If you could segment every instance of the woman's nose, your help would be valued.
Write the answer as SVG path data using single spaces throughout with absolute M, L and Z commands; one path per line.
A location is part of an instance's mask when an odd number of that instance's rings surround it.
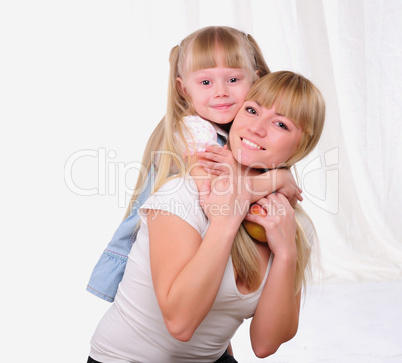
M 249 131 L 255 134 L 260 137 L 264 137 L 268 134 L 267 133 L 266 123 L 261 119 L 257 120 L 252 120 L 250 123 L 249 128 L 248 126 Z

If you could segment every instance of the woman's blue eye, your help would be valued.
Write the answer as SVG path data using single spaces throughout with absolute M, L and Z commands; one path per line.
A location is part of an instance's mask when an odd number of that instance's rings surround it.
M 246 107 L 246 112 L 250 113 L 251 114 L 257 114 L 257 112 L 254 108 L 250 107 Z

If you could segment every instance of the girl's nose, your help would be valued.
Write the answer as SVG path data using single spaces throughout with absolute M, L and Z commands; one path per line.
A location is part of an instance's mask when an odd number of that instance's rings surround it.
M 219 82 L 215 84 L 215 89 L 214 96 L 217 97 L 224 97 L 229 95 L 228 86 L 225 82 Z

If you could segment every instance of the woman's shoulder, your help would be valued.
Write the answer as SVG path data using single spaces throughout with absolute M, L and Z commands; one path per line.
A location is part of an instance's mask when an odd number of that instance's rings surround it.
M 193 179 L 190 176 L 186 177 L 173 177 L 164 184 L 153 194 L 149 197 L 145 203 L 141 206 L 140 211 L 141 216 L 146 216 L 148 210 L 161 210 L 177 216 L 188 223 L 203 236 L 205 234 L 208 223 L 208 221 L 199 203 L 199 195 L 197 186 Z M 141 219 L 146 223 L 145 217 Z
M 199 194 L 197 186 L 191 176 L 186 177 L 172 177 L 166 182 L 154 193 L 143 204 L 149 208 L 149 205 L 157 205 L 161 207 L 157 208 L 153 207 L 152 209 L 181 208 L 186 205 L 185 209 L 198 204 Z M 162 208 L 161 206 L 167 206 Z
M 172 177 L 161 186 L 153 195 L 163 195 L 184 194 L 188 194 L 194 196 L 198 196 L 198 191 L 196 183 L 190 175 L 186 175 L 181 177 L 177 176 Z

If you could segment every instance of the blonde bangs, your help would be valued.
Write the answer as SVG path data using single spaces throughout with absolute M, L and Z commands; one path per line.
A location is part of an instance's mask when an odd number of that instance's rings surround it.
M 189 71 L 193 72 L 202 69 L 213 68 L 217 66 L 217 63 L 215 57 L 218 49 L 221 49 L 225 57 L 224 62 L 224 66 L 230 68 L 252 68 L 248 61 L 249 57 L 244 51 L 244 47 L 239 47 L 239 36 L 232 33 L 234 32 L 221 27 L 217 28 L 211 28 L 198 34 L 192 39 L 188 49 L 190 56 L 186 56 L 187 61 L 186 68 Z
M 267 75 L 258 80 L 252 87 L 245 100 L 258 102 L 262 106 L 269 109 L 275 106 L 275 110 L 289 119 L 296 125 L 302 129 L 303 135 L 299 144 L 298 151 L 286 163 L 287 167 L 298 161 L 308 154 L 317 144 L 323 130 L 325 115 L 325 103 L 320 91 L 311 82 L 301 75 L 286 71 L 279 71 Z
M 316 90 L 314 86 L 302 76 L 285 72 L 275 72 L 257 81 L 245 100 L 252 100 L 258 103 L 262 106 L 269 109 L 275 105 L 276 112 L 280 113 L 288 118 L 299 127 L 307 134 L 311 136 L 314 131 L 314 123 L 317 118 L 317 114 Z

